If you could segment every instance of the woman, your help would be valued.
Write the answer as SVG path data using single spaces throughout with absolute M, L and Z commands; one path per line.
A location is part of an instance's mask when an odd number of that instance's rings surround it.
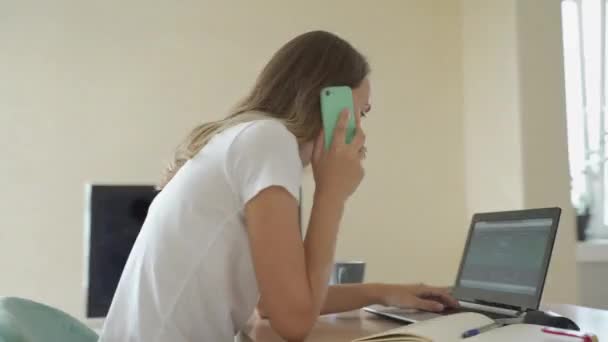
M 101 341 L 231 341 L 253 312 L 257 302 L 277 333 L 287 340 L 303 340 L 320 314 L 350 310 L 377 303 L 439 311 L 446 305 L 457 305 L 445 290 L 422 285 L 406 286 L 371 284 L 328 287 L 338 230 L 345 204 L 363 178 L 362 160 L 365 156 L 365 138 L 360 121 L 370 110 L 369 98 L 370 88 L 368 62 L 350 44 L 331 33 L 316 31 L 298 36 L 281 48 L 262 71 L 250 93 L 227 119 L 204 124 L 194 129 L 176 153 L 175 161 L 167 171 L 163 189 L 151 205 L 148 215 L 128 260 L 108 314 Z M 353 89 L 355 113 L 342 112 L 330 150 L 324 150 L 319 95 L 322 87 L 345 84 Z M 301 239 L 298 215 L 298 197 L 303 167 L 312 164 L 315 183 L 314 203 L 306 236 Z M 357 126 L 356 136 L 350 144 L 345 144 L 345 128 L 349 115 L 355 115 Z

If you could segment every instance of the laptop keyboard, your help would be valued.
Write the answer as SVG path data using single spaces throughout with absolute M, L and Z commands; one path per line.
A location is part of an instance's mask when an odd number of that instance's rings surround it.
M 416 309 L 405 309 L 394 307 L 387 307 L 377 306 L 379 307 L 370 306 L 371 312 L 375 312 L 384 316 L 385 317 L 398 320 L 402 322 L 416 322 L 423 321 L 446 315 L 467 312 L 472 312 L 484 315 L 494 320 L 508 318 L 515 318 L 512 316 L 493 312 L 470 308 L 463 307 L 457 308 L 449 308 L 439 313 L 415 310 Z

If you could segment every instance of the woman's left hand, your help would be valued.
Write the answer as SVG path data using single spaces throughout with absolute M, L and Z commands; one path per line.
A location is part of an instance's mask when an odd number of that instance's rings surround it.
M 386 285 L 382 284 L 380 290 L 379 297 L 382 305 L 403 308 L 417 309 L 427 311 L 438 312 L 442 311 L 447 307 L 459 307 L 458 302 L 451 294 L 449 288 L 443 287 L 434 287 L 423 284 L 409 285 Z

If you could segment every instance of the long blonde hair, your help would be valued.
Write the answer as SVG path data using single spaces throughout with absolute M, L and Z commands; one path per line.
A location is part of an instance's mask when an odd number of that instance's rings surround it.
M 235 108 L 230 115 L 223 119 L 202 124 L 194 128 L 182 143 L 176 149 L 173 160 L 166 170 L 160 185 L 164 187 L 187 161 L 195 156 L 209 141 L 213 136 L 237 124 L 257 119 L 264 116 L 280 119 L 290 132 L 294 134 L 300 143 L 310 141 L 316 137 L 322 126 L 320 111 L 320 90 L 327 86 L 344 85 L 356 88 L 371 71 L 367 59 L 346 41 L 331 33 L 323 31 L 312 31 L 297 36 L 284 45 L 275 53 L 259 75 L 251 91 Z

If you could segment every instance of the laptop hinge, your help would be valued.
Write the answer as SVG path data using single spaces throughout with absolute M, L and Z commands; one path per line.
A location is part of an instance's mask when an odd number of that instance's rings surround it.
M 467 300 L 459 300 L 461 307 L 471 309 L 492 312 L 509 316 L 516 317 L 523 313 L 520 308 L 503 304 L 499 305 L 494 305 L 493 303 L 485 301 Z
M 517 306 L 510 305 L 502 303 L 498 303 L 489 301 L 481 300 L 474 300 L 472 301 L 476 304 L 500 308 L 513 311 L 522 312 L 526 312 L 525 308 L 524 308 Z

